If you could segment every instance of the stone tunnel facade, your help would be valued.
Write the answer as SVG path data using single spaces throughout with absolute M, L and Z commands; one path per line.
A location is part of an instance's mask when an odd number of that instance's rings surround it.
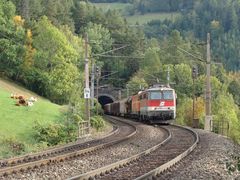
M 97 91 L 96 89 L 94 90 L 95 98 L 97 98 L 100 104 L 103 106 L 106 104 L 111 103 L 117 100 L 121 99 L 121 89 L 119 89 L 107 86 L 108 87 L 100 88 L 99 87 L 98 94 L 97 96 Z

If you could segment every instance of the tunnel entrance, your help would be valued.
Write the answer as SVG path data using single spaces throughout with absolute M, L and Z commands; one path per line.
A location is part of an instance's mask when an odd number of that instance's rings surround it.
M 110 103 L 114 102 L 115 99 L 112 97 L 108 95 L 101 95 L 98 97 L 98 101 L 101 105 L 102 107 L 102 109 L 104 105 Z

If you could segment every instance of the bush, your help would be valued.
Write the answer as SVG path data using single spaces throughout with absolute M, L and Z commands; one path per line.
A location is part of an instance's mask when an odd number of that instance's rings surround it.
M 177 112 L 176 120 L 177 124 L 182 125 L 187 125 L 191 126 L 191 122 L 190 124 L 192 117 L 192 101 L 191 99 L 186 97 L 187 98 L 184 98 L 178 99 Z
M 91 126 L 93 127 L 98 131 L 105 126 L 105 123 L 101 116 L 95 116 L 91 117 Z
M 14 137 L 6 137 L 8 138 L 3 138 L 1 141 L 1 146 L 4 147 L 5 151 L 4 154 L 7 155 L 12 155 L 14 156 L 22 154 L 24 151 L 25 153 L 26 145 L 22 142 L 21 142 Z
M 69 142 L 75 139 L 76 135 L 75 133 L 76 129 L 73 125 L 68 124 L 68 125 L 59 124 L 55 124 L 41 125 L 38 121 L 34 127 L 34 128 L 36 132 L 35 134 L 35 138 L 38 142 L 42 143 L 46 141 L 48 146 L 55 145 L 66 142 Z
M 98 113 L 98 115 L 103 115 L 104 113 L 102 108 L 101 105 L 95 97 L 94 100 L 94 107 L 92 108 L 91 106 L 91 113 L 95 115 L 97 115 L 97 111 Z

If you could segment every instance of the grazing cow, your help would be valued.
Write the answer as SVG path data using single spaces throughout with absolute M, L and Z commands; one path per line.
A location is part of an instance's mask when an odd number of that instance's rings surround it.
M 37 98 L 33 97 L 31 97 L 27 100 L 30 102 L 37 102 Z
M 34 105 L 33 102 L 31 102 L 27 101 L 27 106 L 32 107 Z
M 28 99 L 26 99 L 23 95 L 19 95 L 12 93 L 11 94 L 11 98 L 14 99 L 18 99 L 18 100 L 15 105 L 18 106 L 22 106 L 20 105 L 24 106 L 28 106 L 30 107 L 34 105 L 34 104 L 32 103 L 37 102 L 37 98 L 35 97 L 31 97 Z

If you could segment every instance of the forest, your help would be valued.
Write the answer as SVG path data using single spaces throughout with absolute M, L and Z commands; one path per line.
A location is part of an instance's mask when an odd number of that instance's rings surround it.
M 205 107 L 204 102 L 205 95 L 206 63 L 198 60 L 189 55 L 186 51 L 202 59 L 205 59 L 207 31 L 211 33 L 212 62 L 214 62 L 211 67 L 212 99 L 212 112 L 215 125 L 222 121 L 225 127 L 230 127 L 225 131 L 220 131 L 223 127 L 215 126 L 214 131 L 219 132 L 229 136 L 238 143 L 240 142 L 240 113 L 239 109 L 240 101 L 240 66 L 239 55 L 240 2 L 227 0 L 202 0 L 194 1 L 172 0 L 166 1 L 168 9 L 153 9 L 151 5 L 155 7 L 154 3 L 160 3 L 161 0 L 120 1 L 123 2 L 134 3 L 139 6 L 139 12 L 172 11 L 180 11 L 182 15 L 175 21 L 153 21 L 141 28 L 129 25 L 119 12 L 110 10 L 106 12 L 96 8 L 93 4 L 87 1 L 73 0 L 1 0 L 0 5 L 0 75 L 20 83 L 29 89 L 59 104 L 66 104 L 71 106 L 71 118 L 84 119 L 83 107 L 84 67 L 84 36 L 87 32 L 89 39 L 89 58 L 91 62 L 95 61 L 101 69 L 102 75 L 109 75 L 116 71 L 111 77 L 100 80 L 100 84 L 110 84 L 116 88 L 130 89 L 131 94 L 137 93 L 140 87 L 146 87 L 155 83 L 166 83 L 168 70 L 170 74 L 170 84 L 176 89 L 178 96 L 178 102 L 177 123 L 191 126 L 192 120 L 192 106 L 193 88 L 195 88 L 196 106 L 196 116 L 200 121 L 200 127 L 203 127 Z M 198 75 L 193 85 L 192 72 L 192 67 L 197 67 Z M 105 56 L 101 54 L 118 48 L 120 49 Z M 141 4 L 145 5 L 144 10 L 140 8 Z
M 174 29 L 178 29 L 184 37 L 195 39 L 200 41 L 204 41 L 206 37 L 206 33 L 209 32 L 212 34 L 212 44 L 213 58 L 215 61 L 223 63 L 225 68 L 229 70 L 235 71 L 239 71 L 240 67 L 239 55 L 239 35 L 240 21 L 239 17 L 240 13 L 240 5 L 239 1 L 221 0 L 211 0 L 209 1 L 203 1 L 195 2 L 194 8 L 190 10 L 182 12 L 182 15 L 174 22 L 167 21 L 163 22 L 157 21 L 151 22 L 147 25 L 146 29 L 146 33 L 148 37 L 164 38 L 165 36 L 169 34 L 169 30 Z

